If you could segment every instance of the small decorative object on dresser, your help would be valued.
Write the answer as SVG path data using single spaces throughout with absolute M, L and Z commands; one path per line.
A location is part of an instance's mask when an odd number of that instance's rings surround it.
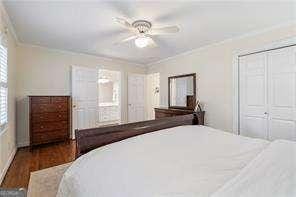
M 197 111 L 201 112 L 202 111 L 202 107 L 201 106 L 199 98 L 198 100 L 197 98 L 194 110 L 196 112 L 199 112 Z
M 63 141 L 69 139 L 69 132 L 71 127 L 70 123 L 71 123 L 70 105 L 71 103 L 70 96 L 29 96 L 29 113 L 30 121 L 29 119 L 30 131 L 30 146 L 59 141 Z

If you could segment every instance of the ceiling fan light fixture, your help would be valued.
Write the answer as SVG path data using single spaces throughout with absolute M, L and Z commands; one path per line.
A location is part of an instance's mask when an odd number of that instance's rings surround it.
M 179 27 L 175 25 L 173 26 L 169 26 L 156 28 L 152 28 L 152 23 L 146 20 L 137 20 L 132 23 L 130 23 L 126 20 L 122 18 L 115 18 L 115 21 L 121 25 L 122 25 L 132 31 L 134 35 L 132 35 L 114 44 L 118 44 L 123 43 L 133 40 L 134 40 L 136 47 L 141 48 L 143 48 L 149 46 L 153 47 L 157 47 L 157 45 L 153 38 L 153 36 L 157 35 L 170 34 L 179 32 Z
M 140 36 L 142 37 L 138 37 L 136 40 L 135 38 L 135 44 L 138 48 L 142 48 L 146 47 L 149 43 L 149 38 L 148 38 L 145 36 Z

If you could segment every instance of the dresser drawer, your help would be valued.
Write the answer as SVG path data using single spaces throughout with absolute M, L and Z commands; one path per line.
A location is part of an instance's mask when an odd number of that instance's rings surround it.
M 32 114 L 32 122 L 36 123 L 37 122 L 50 122 L 55 121 L 53 122 L 63 121 L 67 121 L 68 119 L 68 113 L 66 112 L 54 112 L 50 113 L 40 113 Z
M 31 98 L 31 102 L 37 104 L 43 104 L 41 103 L 45 104 L 49 104 L 51 101 L 50 97 L 43 97 L 39 96 L 41 97 L 33 97 Z
M 44 122 L 36 123 L 32 125 L 32 131 L 33 133 L 44 132 L 57 130 L 61 129 L 65 129 L 68 128 L 68 124 L 67 123 L 69 122 L 65 121 L 61 121 L 59 122 Z
M 52 103 L 67 103 L 68 99 L 67 97 L 60 97 L 56 96 L 58 97 L 52 97 L 51 100 Z
M 66 129 L 62 129 L 64 130 L 55 130 L 55 131 L 39 133 L 35 133 L 32 137 L 32 143 L 35 144 L 40 144 L 50 142 L 61 140 L 64 140 L 68 138 L 68 130 Z
M 33 114 L 34 113 L 41 113 L 52 112 L 56 112 L 67 111 L 68 107 L 69 106 L 65 103 L 61 103 L 57 104 L 32 104 L 31 109 Z
M 64 111 L 68 111 L 68 104 L 66 103 L 58 103 L 53 106 L 55 106 L 55 110 L 59 112 Z
M 55 112 L 56 110 L 54 105 L 50 104 L 41 104 L 33 103 L 31 106 L 31 111 L 33 114 L 36 113 L 42 113 L 51 112 Z

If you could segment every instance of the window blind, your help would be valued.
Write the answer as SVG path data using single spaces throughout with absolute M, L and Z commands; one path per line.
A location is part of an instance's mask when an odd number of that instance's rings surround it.
M 7 55 L 7 47 L 6 47 L 2 44 L 0 44 L 0 126 L 2 131 L 4 127 L 5 127 L 8 121 L 8 83 L 7 85 L 8 78 L 8 74 Z

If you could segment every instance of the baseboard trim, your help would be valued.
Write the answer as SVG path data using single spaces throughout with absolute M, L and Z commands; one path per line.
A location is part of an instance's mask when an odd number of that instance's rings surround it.
M 14 158 L 17 151 L 17 147 L 16 149 L 15 147 L 11 154 L 8 160 L 5 165 L 3 170 L 2 171 L 0 175 L 0 185 L 1 185 L 3 180 L 4 180 L 6 174 Z
M 18 148 L 25 147 L 29 146 L 31 144 L 29 142 L 25 141 L 23 142 L 18 142 L 17 145 Z

